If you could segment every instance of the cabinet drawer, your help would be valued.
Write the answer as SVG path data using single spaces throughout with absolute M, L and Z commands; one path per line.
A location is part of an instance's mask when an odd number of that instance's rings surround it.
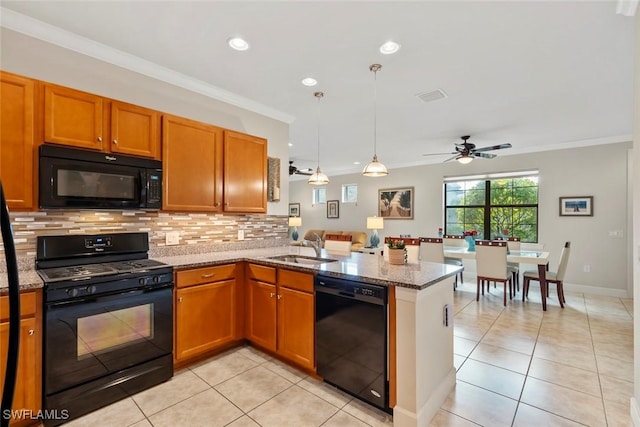
M 249 279 L 253 279 L 264 282 L 274 284 L 276 283 L 276 269 L 272 267 L 263 266 L 254 264 L 248 264 L 248 275 Z
M 314 288 L 314 278 L 312 274 L 303 273 L 284 269 L 279 269 L 278 276 L 278 285 L 307 292 L 313 292 Z
M 20 294 L 20 305 L 21 317 L 29 316 L 33 316 L 36 311 L 36 292 L 25 292 Z M 8 319 L 9 315 L 9 296 L 2 296 L 0 299 L 0 320 L 4 320 Z
M 229 279 L 235 277 L 235 264 L 227 264 L 229 265 L 224 265 L 208 267 L 179 271 L 176 274 L 176 286 L 179 288 L 191 286 L 199 284 L 215 282 Z

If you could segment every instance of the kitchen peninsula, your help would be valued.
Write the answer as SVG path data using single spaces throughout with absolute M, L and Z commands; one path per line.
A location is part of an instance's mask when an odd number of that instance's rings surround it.
M 270 258 L 275 256 L 289 254 L 297 249 L 284 246 L 277 247 L 173 256 L 151 256 L 155 259 L 174 266 L 177 275 L 195 269 L 243 263 L 315 275 L 319 274 L 389 287 L 390 300 L 389 309 L 389 324 L 392 329 L 390 344 L 396 350 L 390 352 L 391 380 L 396 385 L 391 387 L 394 426 L 411 426 L 426 425 L 438 410 L 455 384 L 455 369 L 453 363 L 453 279 L 460 267 L 423 262 L 417 264 L 391 265 L 381 256 L 357 253 L 341 256 L 323 252 L 322 257 L 337 260 L 332 262 L 312 264 L 303 264 Z M 31 276 L 29 272 L 21 272 L 21 284 L 25 290 L 33 290 L 37 285 L 34 280 L 24 280 Z M 0 294 L 6 293 L 6 283 L 0 283 Z

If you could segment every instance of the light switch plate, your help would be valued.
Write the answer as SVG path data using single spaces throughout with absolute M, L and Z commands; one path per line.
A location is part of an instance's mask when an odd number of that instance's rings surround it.
M 237 235 L 237 239 L 240 240 L 244 240 L 244 230 L 240 229 L 239 228 Z
M 167 231 L 165 237 L 165 244 L 168 245 L 178 245 L 179 243 L 180 237 L 180 233 L 177 231 Z

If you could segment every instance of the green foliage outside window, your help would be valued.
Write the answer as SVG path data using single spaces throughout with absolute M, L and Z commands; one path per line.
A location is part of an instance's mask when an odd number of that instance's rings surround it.
M 479 239 L 493 239 L 504 235 L 520 237 L 522 242 L 538 242 L 538 176 L 529 176 L 477 181 L 446 182 L 445 187 L 446 200 L 445 213 L 445 234 L 461 234 L 465 231 L 477 230 Z

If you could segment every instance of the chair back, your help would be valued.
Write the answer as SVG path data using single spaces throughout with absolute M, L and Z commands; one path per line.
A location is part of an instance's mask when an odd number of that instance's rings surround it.
M 437 263 L 444 263 L 443 240 L 442 238 L 436 238 L 420 237 L 420 245 L 419 256 L 422 261 L 425 261 Z
M 556 278 L 560 281 L 564 281 L 564 277 L 566 272 L 568 261 L 570 253 L 570 243 L 571 242 L 567 241 L 564 246 L 561 254 L 558 269 L 556 273 Z
M 388 244 L 392 241 L 401 240 L 405 243 L 405 245 L 407 256 L 407 263 L 418 263 L 420 260 L 420 238 L 395 237 L 385 237 L 385 243 L 384 247 L 383 256 L 388 261 L 389 248 Z
M 476 240 L 476 260 L 477 276 L 481 277 L 507 280 L 508 276 L 507 267 L 507 241 L 498 241 Z
M 443 246 L 448 247 L 466 247 L 467 243 L 463 235 L 445 235 L 443 238 Z
M 347 254 L 347 255 L 351 252 L 352 240 L 352 236 L 348 235 L 328 234 L 325 237 L 325 244 L 324 248 L 327 253 L 342 254 Z
M 521 245 L 521 238 L 519 237 L 508 237 L 507 240 L 507 246 L 509 251 L 520 251 Z
M 520 249 L 520 250 L 529 251 L 543 251 L 545 246 L 544 243 L 537 243 L 521 242 Z

